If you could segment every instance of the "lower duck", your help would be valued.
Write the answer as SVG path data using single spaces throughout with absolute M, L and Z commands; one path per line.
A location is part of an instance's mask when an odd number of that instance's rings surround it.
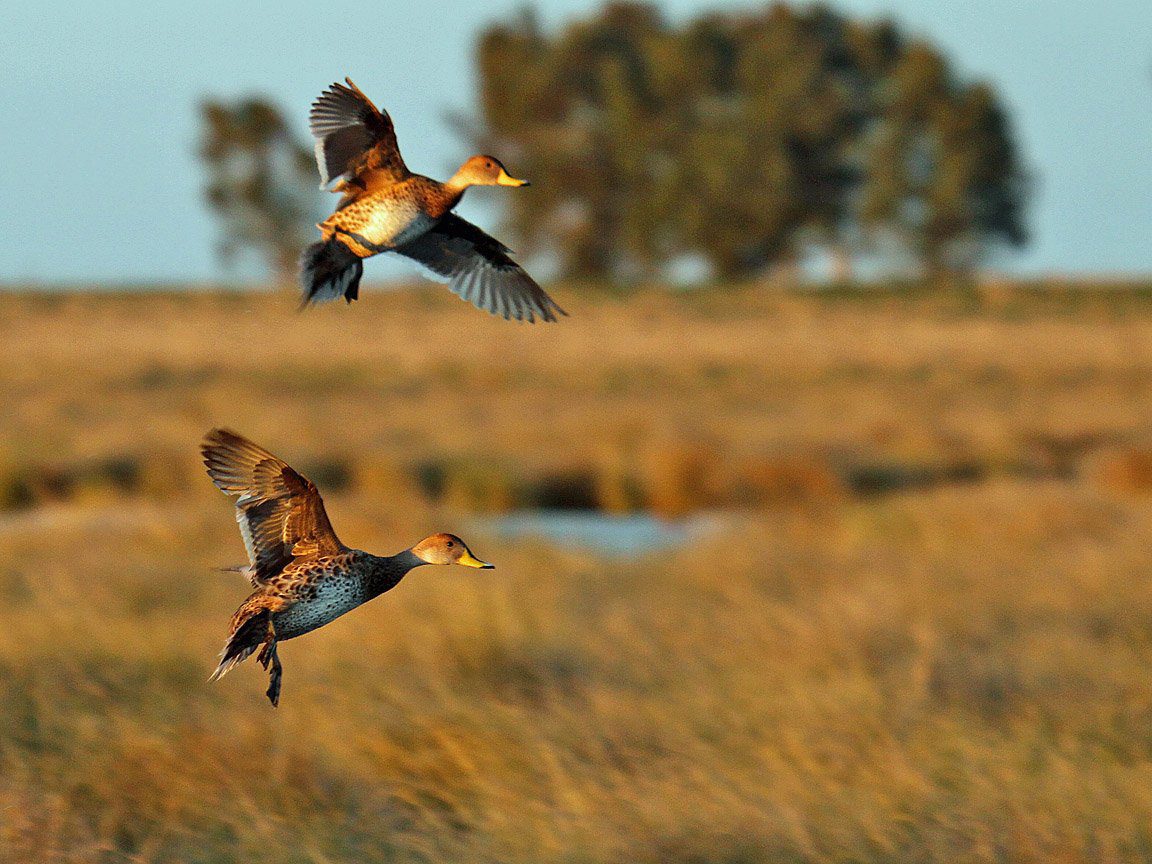
M 278 705 L 283 668 L 277 654 L 277 643 L 312 631 L 396 586 L 409 571 L 418 566 L 455 564 L 488 570 L 495 566 L 477 559 L 459 537 L 448 533 L 437 533 L 393 556 L 379 556 L 347 547 L 336 537 L 316 486 L 282 460 L 238 434 L 218 428 L 207 435 L 200 449 L 209 475 L 216 487 L 235 498 L 236 515 L 249 558 L 249 566 L 238 568 L 256 589 L 232 616 L 230 632 L 217 667 L 210 680 L 217 680 L 253 653 L 270 675 L 267 696 L 274 706 Z

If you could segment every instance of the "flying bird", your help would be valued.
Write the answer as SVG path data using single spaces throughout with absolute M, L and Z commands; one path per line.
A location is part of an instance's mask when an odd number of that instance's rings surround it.
M 219 664 L 209 680 L 216 680 L 258 650 L 257 661 L 271 673 L 267 695 L 273 706 L 278 705 L 283 668 L 277 655 L 277 643 L 312 631 L 396 586 L 411 569 L 427 564 L 455 564 L 490 570 L 494 565 L 478 560 L 459 537 L 446 533 L 433 534 L 407 550 L 391 556 L 379 556 L 346 547 L 335 534 L 316 486 L 279 458 L 234 432 L 218 428 L 208 433 L 200 449 L 209 475 L 216 487 L 235 498 L 236 517 L 249 559 L 249 566 L 236 568 L 248 578 L 255 590 L 235 612 Z
M 306 248 L 300 264 L 305 305 L 344 297 L 349 303 L 357 298 L 364 259 L 384 252 L 397 253 L 418 263 L 435 278 L 447 282 L 452 291 L 479 308 L 507 319 L 556 321 L 557 316 L 566 314 L 510 256 L 512 251 L 474 225 L 451 212 L 470 186 L 487 185 L 518 187 L 530 185 L 511 176 L 496 157 L 473 155 L 444 183 L 410 171 L 401 157 L 391 117 L 377 108 L 348 77 L 345 84 L 334 83 L 311 105 L 310 122 L 322 187 L 343 194 L 334 213 L 318 225 L 323 239 Z

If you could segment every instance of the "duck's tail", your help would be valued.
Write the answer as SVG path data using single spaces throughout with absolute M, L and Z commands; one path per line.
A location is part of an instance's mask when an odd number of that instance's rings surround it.
M 246 659 L 268 640 L 269 624 L 269 614 L 265 609 L 246 617 L 235 629 L 228 639 L 222 652 L 219 664 L 208 681 L 215 681 L 221 678 L 234 666 Z
M 332 300 L 342 296 L 350 303 L 358 297 L 358 289 L 363 270 L 362 259 L 356 255 L 344 244 L 333 238 L 312 244 L 305 249 L 300 259 L 300 279 L 303 289 L 302 306 Z
M 254 587 L 259 587 L 259 581 L 257 577 L 257 572 L 255 567 L 250 565 L 234 565 L 234 566 L 215 568 L 220 572 L 234 572 L 243 575 L 250 583 Z

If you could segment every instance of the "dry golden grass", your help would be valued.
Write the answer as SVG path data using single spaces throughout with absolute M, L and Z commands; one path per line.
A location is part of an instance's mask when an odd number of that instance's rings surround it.
M 1152 373 L 1152 304 L 1144 294 L 1006 293 L 989 309 L 965 295 L 804 298 L 748 291 L 713 297 L 571 298 L 557 292 L 574 317 L 555 328 L 525 328 L 490 320 L 441 294 L 369 295 L 360 305 L 294 316 L 286 296 L 0 297 L 6 335 L 0 463 L 16 498 L 0 518 L 0 860 L 25 862 L 442 861 L 497 862 L 1109 862 L 1152 861 L 1152 498 L 1142 494 Z M 434 529 L 464 526 L 477 502 L 496 510 L 520 502 L 521 489 L 568 489 L 611 507 L 735 507 L 724 529 L 675 552 L 625 561 L 467 532 L 477 553 L 499 563 L 494 573 L 419 570 L 389 595 L 282 650 L 287 680 L 280 710 L 267 706 L 261 670 L 248 663 L 217 685 L 204 683 L 243 584 L 209 569 L 242 556 L 228 502 L 199 475 L 194 445 L 212 424 L 233 425 L 306 468 L 325 486 L 337 531 L 351 545 L 391 552 Z

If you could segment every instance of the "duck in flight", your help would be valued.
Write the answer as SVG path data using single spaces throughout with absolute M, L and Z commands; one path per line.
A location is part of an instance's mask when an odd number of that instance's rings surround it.
M 258 649 L 257 661 L 271 674 L 267 695 L 274 707 L 278 704 L 283 670 L 277 655 L 278 642 L 308 633 L 396 586 L 411 569 L 427 564 L 456 564 L 489 570 L 494 566 L 477 559 L 459 537 L 445 533 L 433 534 L 409 549 L 392 556 L 379 556 L 346 547 L 335 535 L 316 486 L 282 460 L 234 432 L 216 428 L 207 435 L 200 449 L 210 478 L 218 488 L 235 498 L 236 516 L 249 558 L 249 566 L 240 568 L 255 590 L 235 612 L 220 662 L 210 679 L 215 681 Z
M 519 187 L 529 183 L 511 177 L 496 158 L 484 155 L 471 156 L 445 183 L 409 171 L 401 157 L 391 117 L 376 107 L 348 77 L 345 84 L 334 83 L 313 103 L 309 119 L 322 186 L 343 194 L 334 213 L 318 225 L 323 239 L 307 248 L 301 259 L 301 276 L 305 305 L 343 297 L 349 302 L 357 299 L 364 259 L 383 252 L 394 252 L 416 261 L 458 295 L 482 309 L 508 319 L 553 321 L 565 313 L 511 257 L 509 248 L 452 212 L 469 186 L 488 185 Z

